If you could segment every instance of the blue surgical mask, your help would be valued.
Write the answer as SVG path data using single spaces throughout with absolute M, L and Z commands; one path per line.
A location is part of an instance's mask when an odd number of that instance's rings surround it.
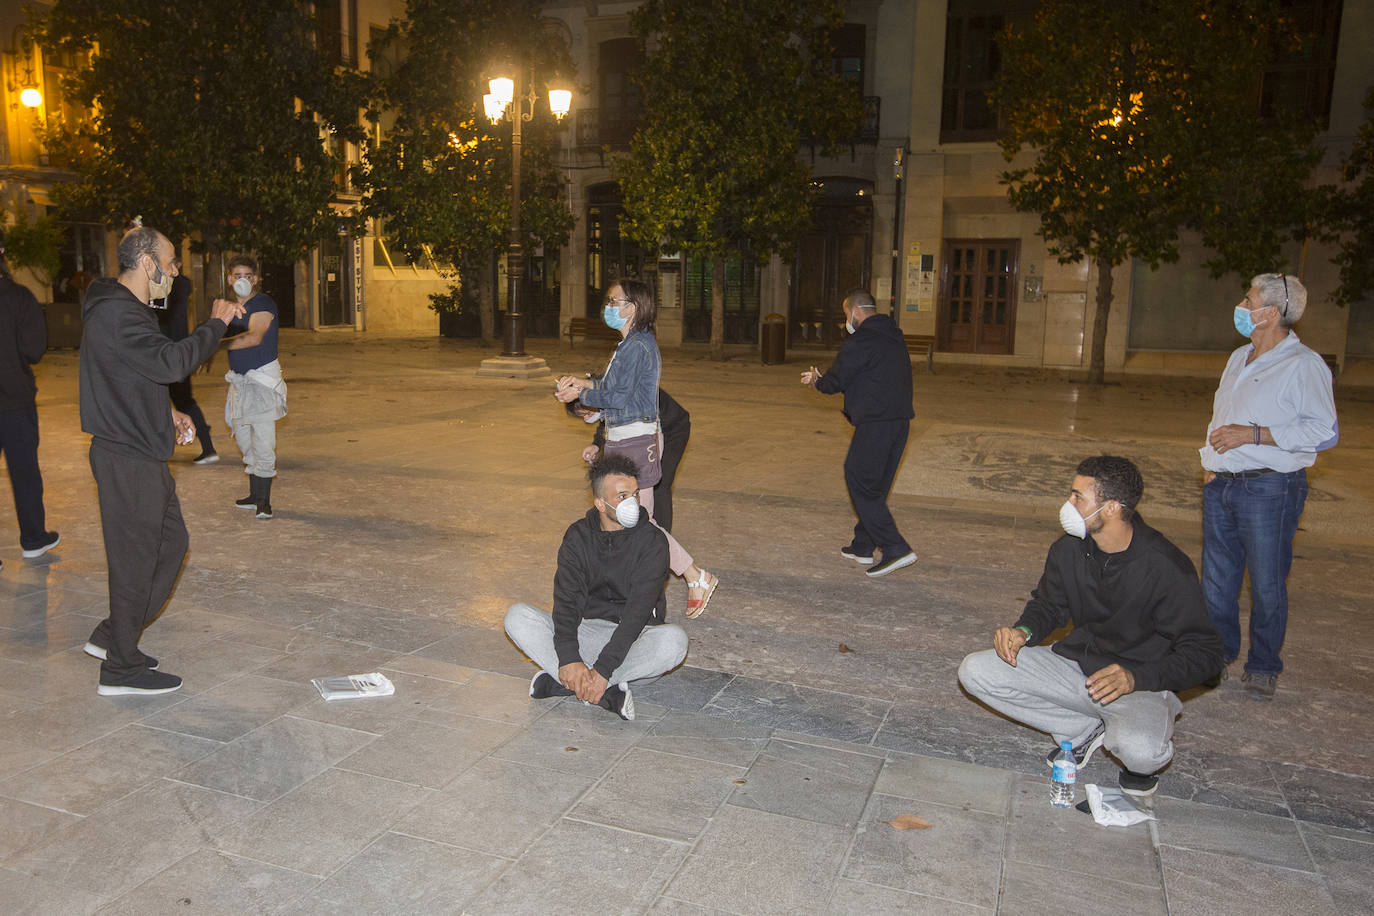
M 1242 336 L 1250 337 L 1255 329 L 1259 326 L 1265 323 L 1265 320 L 1255 324 L 1253 320 L 1251 311 L 1240 304 L 1234 309 L 1233 321 L 1235 328 Z
M 603 320 L 606 325 L 612 329 L 619 330 L 624 327 L 628 319 L 620 315 L 618 306 L 607 304 L 603 310 Z

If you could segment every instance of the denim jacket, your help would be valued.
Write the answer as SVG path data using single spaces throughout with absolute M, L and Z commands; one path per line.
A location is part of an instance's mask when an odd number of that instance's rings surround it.
M 632 330 L 618 346 L 604 376 L 581 393 L 580 400 L 586 406 L 599 409 L 608 428 L 634 422 L 655 422 L 658 418 L 657 392 L 661 370 L 661 357 L 654 335 L 648 332 Z

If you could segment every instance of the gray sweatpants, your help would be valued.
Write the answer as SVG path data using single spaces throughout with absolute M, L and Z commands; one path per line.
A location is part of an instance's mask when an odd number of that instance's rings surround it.
M 958 678 L 969 693 L 992 708 L 1017 721 L 1050 734 L 1056 743 L 1067 740 L 1077 747 L 1089 737 L 1099 724 L 1105 725 L 1104 747 L 1132 772 L 1144 775 L 1160 771 L 1173 757 L 1172 734 L 1175 720 L 1181 711 L 1181 702 L 1172 691 L 1132 692 L 1104 706 L 1091 698 L 1085 685 L 1086 678 L 1077 663 L 1054 653 L 1048 645 L 1021 648 L 1015 667 L 1007 664 L 991 649 L 970 654 L 961 661 Z
M 681 627 L 669 624 L 645 627 L 609 680 L 611 685 L 622 685 L 628 682 L 656 677 L 676 667 L 686 658 L 689 638 Z M 554 626 L 551 614 L 524 602 L 511 604 L 505 618 L 505 629 L 512 641 L 544 671 L 558 680 L 559 661 L 554 644 Z M 600 619 L 584 619 L 579 626 L 579 650 L 583 661 L 589 668 L 593 665 L 616 629 L 616 622 Z

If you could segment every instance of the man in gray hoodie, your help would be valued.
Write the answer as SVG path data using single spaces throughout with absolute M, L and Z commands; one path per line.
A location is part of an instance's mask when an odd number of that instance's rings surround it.
M 169 596 L 190 541 L 167 464 L 177 441 L 189 442 L 194 432 L 191 418 L 171 407 L 167 385 L 185 378 L 215 350 L 231 320 L 244 314 L 241 305 L 220 298 L 214 301 L 211 318 L 183 340 L 173 342 L 161 333 L 149 302 L 166 296 L 177 273 L 172 242 L 152 228 L 138 227 L 127 233 L 118 246 L 119 278 L 97 280 L 87 289 L 82 311 L 84 325 L 80 357 L 80 410 L 82 429 L 91 435 L 90 461 L 97 488 L 108 568 L 109 616 L 94 629 L 84 651 L 102 660 L 98 691 L 103 696 L 159 694 L 179 689 L 182 678 L 158 670 L 158 660 L 140 653 L 138 643 L 143 630 L 160 611 Z

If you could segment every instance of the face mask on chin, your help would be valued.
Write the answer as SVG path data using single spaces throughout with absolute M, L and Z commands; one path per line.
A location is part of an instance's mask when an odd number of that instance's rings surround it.
M 172 283 L 172 277 L 164 272 L 160 267 L 155 265 L 157 272 L 157 278 L 149 278 L 149 301 L 164 299 L 169 295 Z
M 1082 540 L 1088 535 L 1087 525 L 1088 521 L 1102 511 L 1105 506 L 1101 506 L 1087 517 L 1083 517 L 1073 505 L 1071 501 L 1066 501 L 1059 510 L 1059 518 L 1061 526 L 1066 533 Z

